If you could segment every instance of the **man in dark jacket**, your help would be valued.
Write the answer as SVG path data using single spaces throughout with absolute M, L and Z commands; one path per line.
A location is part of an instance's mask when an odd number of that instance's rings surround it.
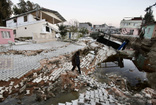
M 72 70 L 73 72 L 77 65 L 78 69 L 80 75 L 81 74 L 80 67 L 80 61 L 79 54 L 80 54 L 78 50 L 73 56 L 72 59 L 72 63 L 73 67 Z

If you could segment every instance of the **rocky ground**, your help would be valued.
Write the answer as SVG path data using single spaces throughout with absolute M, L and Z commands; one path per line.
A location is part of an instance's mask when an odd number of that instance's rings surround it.
M 96 65 L 107 59 L 107 57 L 111 56 L 116 54 L 116 51 L 108 47 L 96 42 L 92 40 L 84 40 L 80 40 L 76 43 L 86 46 L 80 49 L 79 48 L 80 53 L 81 63 L 81 70 L 83 74 L 79 75 L 76 69 L 73 73 L 71 70 L 72 66 L 71 61 L 71 56 L 78 50 L 58 56 L 54 56 L 49 58 L 45 58 L 40 60 L 40 67 L 34 70 L 28 72 L 20 78 L 15 78 L 8 81 L 0 81 L 0 98 L 1 104 L 7 104 L 8 102 L 6 98 L 9 96 L 13 96 L 19 98 L 25 96 L 29 96 L 35 93 L 36 97 L 35 101 L 40 101 L 47 100 L 52 97 L 54 97 L 58 94 L 65 91 L 79 91 L 83 87 L 87 87 L 87 90 L 79 95 L 79 98 L 70 102 L 63 103 L 59 103 L 59 105 L 75 105 L 79 104 L 79 105 L 83 104 L 88 105 L 107 105 L 111 104 L 112 105 L 116 104 L 121 105 L 119 104 L 128 105 L 139 105 L 137 104 L 144 105 L 156 105 L 156 93 L 154 89 L 148 88 L 143 89 L 141 92 L 135 94 L 128 90 L 126 84 L 126 80 L 120 77 L 113 75 L 107 75 L 108 82 L 104 83 L 98 82 L 96 78 L 92 75 L 95 70 Z M 27 105 L 20 100 L 17 104 L 22 104 Z M 38 52 L 38 50 L 35 51 Z

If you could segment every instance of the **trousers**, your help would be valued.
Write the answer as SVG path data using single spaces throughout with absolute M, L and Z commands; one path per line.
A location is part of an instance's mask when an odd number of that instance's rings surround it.
M 81 74 L 80 67 L 80 65 L 75 65 L 76 66 L 73 66 L 72 70 L 73 72 L 76 67 L 77 66 L 78 68 L 79 74 Z

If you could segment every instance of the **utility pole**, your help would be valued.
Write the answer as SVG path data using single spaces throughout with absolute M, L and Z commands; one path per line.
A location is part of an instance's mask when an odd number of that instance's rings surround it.
M 154 6 L 156 6 L 156 3 L 151 6 L 147 7 L 145 11 L 147 12 L 149 10 Z

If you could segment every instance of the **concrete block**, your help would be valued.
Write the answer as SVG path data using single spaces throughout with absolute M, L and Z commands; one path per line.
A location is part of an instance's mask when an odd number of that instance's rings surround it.
M 91 101 L 90 104 L 92 105 L 96 105 L 96 102 L 95 101 Z
M 66 105 L 72 105 L 72 103 L 70 102 L 66 102 Z
M 4 98 L 2 94 L 0 94 L 0 99 L 3 99 Z
M 86 100 L 89 100 L 90 98 L 89 94 L 88 96 L 87 94 L 85 97 Z
M 110 105 L 109 101 L 106 101 L 106 105 Z
M 58 103 L 58 105 L 67 105 L 63 103 L 62 103 Z
M 12 80 L 11 83 L 8 85 L 13 86 L 14 82 Z
M 30 94 L 30 90 L 26 90 L 26 94 L 29 95 Z
M 84 105 L 84 98 L 82 98 L 78 100 L 78 105 Z
M 79 97 L 79 99 L 84 99 L 84 94 L 81 93 Z
M 72 100 L 72 105 L 78 105 L 78 100 Z

